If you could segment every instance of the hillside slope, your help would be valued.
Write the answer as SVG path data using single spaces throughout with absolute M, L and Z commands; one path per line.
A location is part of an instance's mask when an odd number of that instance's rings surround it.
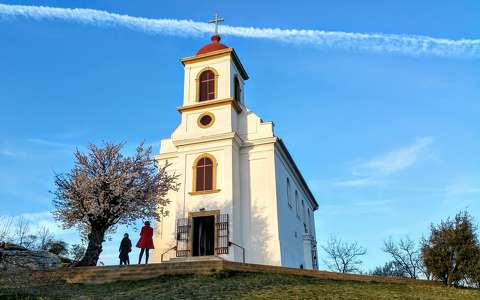
M 480 299 L 480 290 L 447 288 L 437 285 L 432 285 L 405 283 L 387 283 L 361 282 L 315 278 L 286 274 L 223 271 L 209 275 L 165 275 L 154 279 L 98 284 L 93 285 L 89 284 L 52 283 L 33 287 L 22 287 L 17 289 L 7 288 L 0 289 L 0 299 L 14 299 L 134 299 L 280 299 L 443 299 Z

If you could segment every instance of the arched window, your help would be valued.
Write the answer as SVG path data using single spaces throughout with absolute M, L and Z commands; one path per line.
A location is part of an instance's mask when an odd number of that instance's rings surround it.
M 303 199 L 302 200 L 302 209 L 301 207 L 302 211 L 302 218 L 304 225 L 306 225 L 306 221 L 305 210 L 305 203 Z
M 307 208 L 308 214 L 307 212 L 308 224 L 308 232 L 311 233 L 312 233 L 312 217 L 310 215 L 310 208 Z
M 193 182 L 194 186 L 193 187 L 193 192 L 201 192 L 216 191 L 216 166 L 217 164 L 213 156 L 206 154 L 199 157 L 195 162 L 193 168 L 193 177 L 194 175 Z
M 296 214 L 298 218 L 300 218 L 299 207 L 298 191 L 296 189 L 295 191 L 295 202 Z
M 292 208 L 291 190 L 291 184 L 289 178 L 287 178 L 287 187 L 286 191 L 287 195 L 287 202 L 289 207 Z
M 240 83 L 238 77 L 235 76 L 234 79 L 234 97 L 236 101 L 240 102 L 241 100 L 241 92 Z
M 211 70 L 204 70 L 200 75 L 198 79 L 199 81 L 199 96 L 198 100 L 200 101 L 204 101 L 211 100 L 215 99 L 215 73 Z

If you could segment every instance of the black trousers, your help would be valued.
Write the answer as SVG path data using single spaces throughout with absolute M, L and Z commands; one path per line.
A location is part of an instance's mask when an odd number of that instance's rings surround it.
M 126 254 L 121 254 L 120 257 L 120 265 L 130 265 L 130 262 L 128 253 Z
M 138 264 L 141 264 L 141 261 L 144 253 L 145 251 L 145 264 L 148 264 L 149 254 L 149 250 L 151 249 L 145 248 L 141 248 L 141 249 L 139 257 Z

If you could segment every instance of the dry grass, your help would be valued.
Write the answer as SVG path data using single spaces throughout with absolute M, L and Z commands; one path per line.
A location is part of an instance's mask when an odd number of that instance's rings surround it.
M 213 275 L 180 275 L 176 276 L 166 275 L 153 279 L 137 281 L 128 281 L 96 285 L 54 283 L 33 288 L 25 287 L 0 289 L 0 299 L 6 299 L 436 299 L 480 299 L 480 290 L 447 288 L 443 286 L 405 283 L 385 283 L 359 282 L 340 280 L 331 280 L 293 275 L 224 271 Z

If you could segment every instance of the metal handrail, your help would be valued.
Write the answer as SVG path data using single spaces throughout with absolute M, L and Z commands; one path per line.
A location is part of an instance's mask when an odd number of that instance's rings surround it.
M 175 249 L 176 251 L 177 247 L 178 246 L 173 246 L 173 247 L 169 249 L 161 254 L 161 262 L 164 262 L 164 258 L 163 260 L 164 255 L 170 251 Z
M 233 242 L 229 241 L 228 244 L 229 246 L 233 245 L 238 247 L 242 249 L 243 264 L 244 262 L 245 264 L 245 248 Z

